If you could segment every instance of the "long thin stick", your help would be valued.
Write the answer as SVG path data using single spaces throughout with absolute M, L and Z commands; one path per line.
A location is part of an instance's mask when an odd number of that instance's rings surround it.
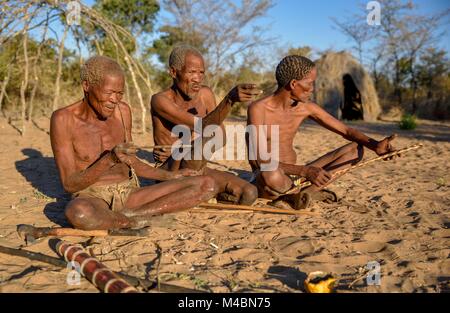
M 337 171 L 333 173 L 332 178 L 336 178 L 341 176 L 351 171 L 356 169 L 367 165 L 376 161 L 387 159 L 393 156 L 396 156 L 406 152 L 420 148 L 424 145 L 422 144 L 417 144 L 412 146 L 397 150 L 387 154 L 367 160 L 359 163 L 348 168 Z M 311 181 L 306 181 L 299 184 L 294 187 L 286 192 L 285 194 L 291 194 L 299 192 L 303 188 L 312 185 Z M 296 181 L 300 181 L 300 179 Z
M 145 150 L 152 150 L 157 148 L 161 149 L 162 148 L 170 148 L 174 147 L 175 148 L 179 148 L 192 147 L 192 145 L 154 145 L 152 146 L 143 146 L 137 147 L 138 149 Z
M 23 249 L 19 249 L 2 246 L 0 246 L 0 253 L 22 257 L 32 260 L 38 261 L 65 268 L 67 264 L 64 260 L 54 257 L 46 255 L 41 253 L 29 251 Z M 124 273 L 116 272 L 116 274 L 123 278 L 131 284 L 136 287 L 142 287 L 146 290 L 156 289 L 158 282 L 150 280 L 138 278 Z M 160 282 L 160 291 L 165 292 L 173 292 L 196 293 L 203 293 L 203 291 L 183 287 Z
M 319 214 L 317 213 L 304 210 L 291 210 L 281 209 L 266 207 L 256 207 L 245 205 L 230 204 L 214 203 L 202 203 L 196 206 L 199 206 L 197 207 L 222 209 L 247 210 L 263 212 L 274 213 L 284 214 L 297 215 L 311 215 L 316 216 Z

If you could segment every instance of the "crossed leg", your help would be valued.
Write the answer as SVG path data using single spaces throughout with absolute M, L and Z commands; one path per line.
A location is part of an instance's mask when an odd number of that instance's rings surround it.
M 211 177 L 205 176 L 198 176 L 194 177 L 187 177 L 137 189 L 130 194 L 123 209 L 119 211 L 113 211 L 109 209 L 108 205 L 104 200 L 96 198 L 76 198 L 68 203 L 65 213 L 68 220 L 75 228 L 90 230 L 91 229 L 109 229 L 135 227 L 144 224 L 152 217 L 150 216 L 179 211 L 193 207 L 199 203 L 208 200 L 217 194 L 218 190 L 215 182 Z
M 237 176 L 230 173 L 217 170 L 205 167 L 204 173 L 209 176 L 213 177 L 218 187 L 218 192 L 231 196 L 226 199 L 233 202 L 245 205 L 251 205 L 257 199 L 258 195 L 257 188 L 253 185 Z
M 319 167 L 331 173 L 338 171 L 356 164 L 362 160 L 364 148 L 356 143 L 350 143 L 330 152 L 307 164 L 307 165 Z M 260 172 L 256 181 L 260 198 L 261 197 L 272 199 L 278 198 L 266 190 L 266 186 L 270 189 L 279 193 L 283 193 L 289 190 L 292 186 L 292 180 L 281 168 L 271 171 Z M 310 192 L 316 192 L 324 188 L 326 186 L 319 187 L 312 185 L 304 189 Z M 333 181 L 336 179 L 331 179 L 327 185 Z

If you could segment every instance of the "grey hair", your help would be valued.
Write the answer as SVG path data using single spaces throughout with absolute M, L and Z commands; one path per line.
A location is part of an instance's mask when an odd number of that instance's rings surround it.
M 283 58 L 277 66 L 275 75 L 278 84 L 278 88 L 284 87 L 291 82 L 292 79 L 300 80 L 309 74 L 314 67 L 315 63 L 309 59 L 303 56 L 295 55 L 290 55 Z
M 177 70 L 181 70 L 185 64 L 185 59 L 187 54 L 192 54 L 197 56 L 201 58 L 203 58 L 202 54 L 195 48 L 189 45 L 179 45 L 175 47 L 174 47 L 169 57 L 169 68 L 174 68 Z
M 81 81 L 86 81 L 92 85 L 96 85 L 102 82 L 104 77 L 106 74 L 115 75 L 120 75 L 125 78 L 125 74 L 120 66 L 116 61 L 108 57 L 104 56 L 93 56 L 86 61 L 82 66 L 80 71 L 80 75 Z

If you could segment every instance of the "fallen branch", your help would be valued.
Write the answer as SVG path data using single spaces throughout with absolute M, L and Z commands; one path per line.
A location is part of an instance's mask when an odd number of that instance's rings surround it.
M 278 213 L 278 214 L 301 215 L 309 215 L 316 216 L 320 214 L 304 210 L 291 210 L 281 209 L 269 207 L 256 207 L 245 205 L 232 204 L 212 203 L 202 203 L 198 205 L 198 207 L 207 208 L 223 209 L 240 210 L 249 210 L 257 212 Z
M 130 283 L 133 287 L 142 287 L 146 291 L 150 290 L 157 289 L 162 292 L 166 292 L 193 293 L 204 293 L 200 290 L 191 289 L 152 280 L 138 278 L 124 273 L 118 272 L 114 272 L 119 276 Z M 67 264 L 64 260 L 37 252 L 33 252 L 22 249 L 10 248 L 11 247 L 0 246 L 0 253 L 22 257 L 32 260 L 54 265 L 59 267 L 66 268 Z

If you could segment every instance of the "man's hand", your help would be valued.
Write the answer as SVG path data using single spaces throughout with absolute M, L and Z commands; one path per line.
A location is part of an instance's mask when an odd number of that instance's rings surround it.
M 377 155 L 381 156 L 388 153 L 392 152 L 396 150 L 391 144 L 391 140 L 392 142 L 397 136 L 398 135 L 394 134 L 390 136 L 383 139 L 384 140 L 379 141 L 375 149 L 375 151 L 377 154 Z M 386 159 L 386 160 L 390 160 L 395 159 L 396 156 L 392 156 L 392 157 Z
M 330 173 L 319 167 L 311 166 L 306 166 L 304 176 L 315 185 L 318 187 L 322 187 L 324 186 L 331 180 L 332 176 Z
M 113 156 L 114 157 L 120 162 L 127 164 L 129 166 L 131 166 L 131 164 L 134 160 L 138 149 L 133 143 L 120 143 L 113 148 L 111 152 Z
M 174 173 L 174 179 L 182 178 L 183 177 L 198 176 L 203 175 L 203 170 L 199 170 L 199 171 L 187 168 L 183 168 L 185 169 L 181 169 Z
M 254 100 L 256 97 L 262 93 L 262 90 L 258 89 L 255 84 L 240 84 L 236 86 L 228 93 L 229 100 L 230 99 L 233 103 L 238 102 L 246 102 Z

